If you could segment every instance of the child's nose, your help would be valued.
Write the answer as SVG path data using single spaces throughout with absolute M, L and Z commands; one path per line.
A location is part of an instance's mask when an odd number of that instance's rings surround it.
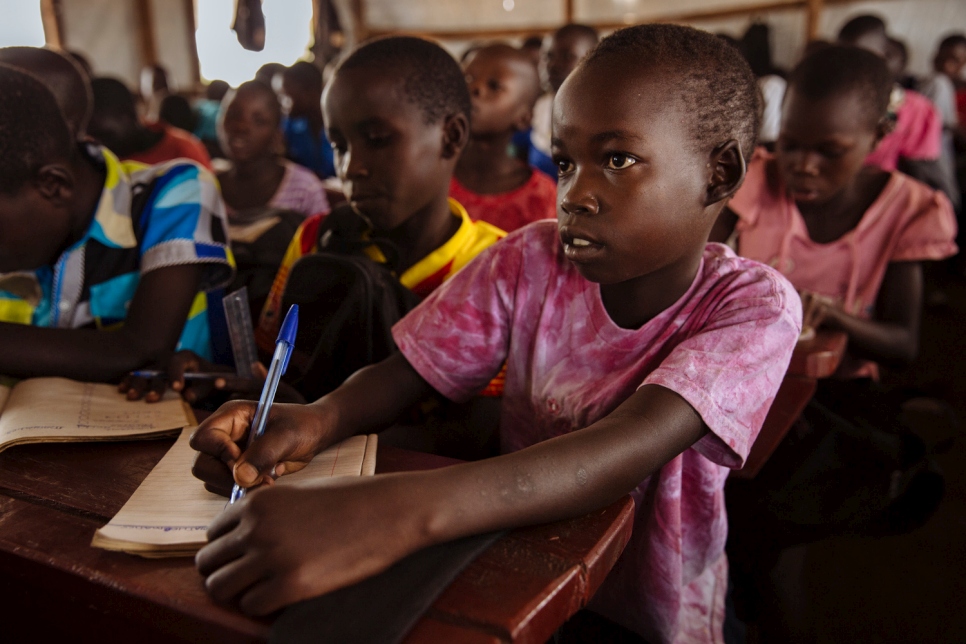
M 575 171 L 569 181 L 563 180 L 558 184 L 559 208 L 569 215 L 595 215 L 599 210 L 599 204 L 591 182 L 587 174 Z
M 821 160 L 820 154 L 812 152 L 803 152 L 797 155 L 793 168 L 796 173 L 814 176 L 818 176 Z

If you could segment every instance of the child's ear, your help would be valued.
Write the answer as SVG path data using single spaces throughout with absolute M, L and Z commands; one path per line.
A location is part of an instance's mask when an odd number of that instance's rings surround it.
M 443 145 L 442 149 L 443 157 L 447 159 L 454 158 L 458 158 L 468 141 L 469 135 L 469 123 L 466 115 L 461 113 L 456 113 L 445 117 L 443 125 Z
M 741 184 L 746 172 L 746 164 L 739 142 L 732 139 L 715 147 L 712 151 L 709 160 L 710 176 L 708 182 L 706 201 L 705 205 L 709 206 L 733 195 Z
M 62 164 L 48 164 L 40 168 L 35 175 L 34 184 L 42 196 L 56 206 L 69 206 L 72 201 L 74 189 L 74 177 L 68 167 Z

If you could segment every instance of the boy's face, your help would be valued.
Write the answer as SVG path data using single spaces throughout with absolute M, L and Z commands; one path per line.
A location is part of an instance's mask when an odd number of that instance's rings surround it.
M 59 208 L 43 196 L 35 186 L 28 182 L 14 194 L 0 193 L 0 273 L 34 269 L 53 264 L 61 252 L 65 240 L 69 239 L 71 232 L 69 214 L 66 208 Z
M 548 79 L 554 91 L 558 91 L 563 82 L 574 69 L 579 62 L 595 45 L 589 37 L 581 34 L 567 33 L 561 35 L 555 35 L 552 40 L 546 56 L 546 66 Z
M 531 109 L 529 101 L 533 94 L 533 85 L 538 82 L 535 70 L 530 63 L 520 58 L 512 58 L 500 51 L 483 49 L 470 59 L 464 69 L 472 101 L 471 130 L 473 135 L 501 134 L 526 128 Z
M 376 229 L 385 231 L 394 229 L 447 193 L 457 155 L 444 154 L 444 121 L 427 125 L 423 110 L 404 96 L 401 78 L 396 71 L 360 67 L 337 73 L 323 94 L 323 110 L 329 139 L 334 149 L 334 161 L 348 201 L 354 210 L 368 219 Z
M 836 196 L 849 186 L 864 164 L 864 160 L 876 145 L 878 136 L 875 126 L 870 124 L 868 111 L 857 92 L 815 100 L 802 96 L 792 85 L 786 95 L 783 108 L 781 130 L 776 143 L 776 155 L 778 166 L 790 197 L 798 203 L 821 204 Z
M 222 114 L 219 126 L 219 138 L 222 146 L 232 161 L 244 162 L 273 152 L 274 147 L 279 138 L 279 114 L 277 104 L 273 104 L 275 99 L 261 92 L 243 89 L 232 96 Z
M 698 153 L 689 129 L 691 117 L 677 100 L 667 100 L 671 88 L 663 72 L 645 68 L 631 71 L 627 66 L 607 61 L 579 67 L 556 94 L 553 109 L 553 158 L 558 167 L 557 209 L 560 238 L 566 255 L 586 279 L 604 284 L 613 284 L 656 273 L 674 280 L 686 275 L 702 252 L 717 209 L 706 207 L 709 173 L 709 153 Z

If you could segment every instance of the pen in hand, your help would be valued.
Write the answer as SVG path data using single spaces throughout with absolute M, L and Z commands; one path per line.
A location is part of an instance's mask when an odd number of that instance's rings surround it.
M 298 323 L 298 305 L 292 305 L 285 317 L 276 341 L 276 348 L 268 370 L 268 374 L 259 399 L 249 433 L 246 450 L 254 441 L 264 433 L 268 418 L 281 377 L 286 371 L 296 338 Z M 246 489 L 236 483 L 233 487 L 229 503 L 231 505 L 245 496 Z

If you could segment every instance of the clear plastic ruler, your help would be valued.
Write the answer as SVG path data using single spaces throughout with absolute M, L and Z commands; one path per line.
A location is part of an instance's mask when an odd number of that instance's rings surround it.
M 246 286 L 223 297 L 223 303 L 237 374 L 241 378 L 250 378 L 254 376 L 251 365 L 258 361 L 258 357 L 248 299 Z

